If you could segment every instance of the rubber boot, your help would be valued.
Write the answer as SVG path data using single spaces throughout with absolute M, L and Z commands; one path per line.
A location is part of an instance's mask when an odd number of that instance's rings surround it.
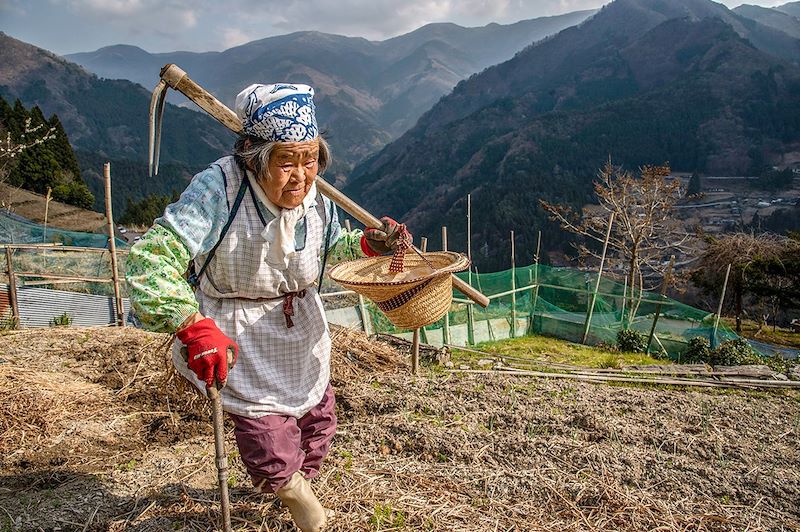
M 295 523 L 302 532 L 321 532 L 326 526 L 326 512 L 314 494 L 309 483 L 299 471 L 294 474 L 286 485 L 275 492 L 284 504 L 288 507 Z

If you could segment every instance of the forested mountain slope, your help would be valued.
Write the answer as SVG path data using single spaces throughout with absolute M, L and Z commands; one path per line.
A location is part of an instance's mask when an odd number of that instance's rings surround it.
M 479 266 L 488 271 L 508 264 L 508 230 L 517 230 L 519 256 L 532 256 L 536 230 L 551 227 L 537 202 L 541 198 L 580 206 L 592 200 L 591 183 L 598 169 L 609 156 L 631 169 L 646 163 L 670 163 L 676 170 L 740 174 L 754 171 L 800 145 L 800 69 L 793 63 L 768 54 L 740 36 L 735 27 L 716 16 L 721 5 L 703 0 L 617 0 L 579 27 L 569 29 L 464 82 L 425 115 L 413 129 L 356 169 L 345 190 L 375 211 L 386 211 L 408 222 L 417 234 L 438 235 L 439 225 L 448 225 L 456 249 L 464 249 L 465 195 L 473 194 L 473 246 Z M 558 248 L 569 236 L 558 231 L 547 232 L 548 249 Z

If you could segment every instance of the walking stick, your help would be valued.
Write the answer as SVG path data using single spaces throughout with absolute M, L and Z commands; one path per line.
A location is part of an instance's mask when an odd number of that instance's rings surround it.
M 220 390 L 225 386 L 215 379 L 215 385 L 206 389 L 207 395 L 211 403 L 215 450 L 215 462 L 218 475 L 218 487 L 220 496 L 222 528 L 224 532 L 232 532 L 230 509 L 230 502 L 228 490 L 228 473 L 229 469 L 225 444 L 224 422 Z M 188 350 L 183 346 L 180 351 L 184 359 L 188 362 Z M 229 348 L 228 353 L 229 366 L 233 358 L 233 353 Z
M 160 80 L 153 93 L 150 108 L 149 162 L 150 174 L 157 174 L 160 146 L 161 128 L 166 90 L 170 87 L 180 92 L 233 132 L 242 133 L 242 124 L 236 114 L 190 78 L 184 70 L 174 64 L 166 64 L 160 72 Z M 318 190 L 366 226 L 373 228 L 382 228 L 382 223 L 365 209 L 323 179 L 317 178 L 316 182 Z M 490 299 L 453 274 L 452 279 L 453 287 L 484 308 L 488 306 Z
M 215 386 L 206 389 L 208 396 L 211 401 L 212 411 L 212 418 L 214 430 L 215 452 L 215 459 L 218 475 L 218 484 L 221 503 L 222 523 L 224 532 L 231 532 L 232 529 L 230 511 L 230 503 L 228 489 L 228 463 L 224 440 L 224 423 L 221 398 L 218 387 L 219 383 L 215 381 Z

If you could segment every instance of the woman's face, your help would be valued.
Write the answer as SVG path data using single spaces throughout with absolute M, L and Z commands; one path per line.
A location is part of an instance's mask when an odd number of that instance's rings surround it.
M 269 200 L 279 207 L 290 209 L 300 205 L 308 193 L 317 175 L 318 170 L 319 140 L 302 142 L 280 143 L 273 150 L 270 156 L 268 167 L 268 175 L 261 178 L 260 182 Z

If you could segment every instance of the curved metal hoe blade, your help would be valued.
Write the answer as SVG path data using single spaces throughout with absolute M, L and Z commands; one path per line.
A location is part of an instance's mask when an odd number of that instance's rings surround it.
M 148 162 L 148 176 L 157 175 L 160 150 L 161 130 L 165 100 L 165 97 L 168 87 L 164 80 L 160 80 L 153 92 L 151 98 L 149 113 L 149 139 Z

